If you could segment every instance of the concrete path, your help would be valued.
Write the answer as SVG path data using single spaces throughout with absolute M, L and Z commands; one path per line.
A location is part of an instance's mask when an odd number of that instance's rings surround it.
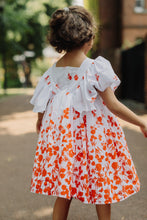
M 0 99 L 0 154 L 0 220 L 52 220 L 52 215 L 53 207 L 56 197 L 41 195 L 37 195 L 30 192 L 30 183 L 37 139 L 37 135 L 35 132 L 36 114 L 32 112 L 32 107 L 29 103 L 32 94 L 21 94 L 20 95 L 10 96 Z M 147 139 L 145 139 L 138 128 L 125 122 L 120 121 L 126 135 L 127 142 L 135 164 L 141 183 L 141 188 L 140 192 L 124 201 L 116 204 L 116 203 L 112 205 L 112 220 L 143 220 L 147 219 L 147 158 Z M 68 220 L 96 220 L 97 217 L 94 205 L 87 205 L 73 198 L 69 213 Z M 147 122 L 147 113 L 142 116 Z

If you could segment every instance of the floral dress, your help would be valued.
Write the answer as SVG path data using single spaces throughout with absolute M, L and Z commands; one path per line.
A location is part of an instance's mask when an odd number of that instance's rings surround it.
M 86 58 L 83 62 L 80 67 L 56 67 L 56 63 L 44 73 L 39 82 L 36 88 L 33 96 L 30 102 L 34 105 L 33 112 L 44 112 L 41 128 L 38 139 L 37 144 L 32 177 L 31 184 L 31 192 L 36 193 L 61 197 L 69 199 L 73 197 L 85 203 L 98 204 L 107 204 L 121 201 L 139 191 L 140 187 L 139 181 L 131 156 L 129 152 L 124 134 L 115 115 L 111 113 L 97 91 L 103 91 L 110 86 L 114 92 L 120 83 L 120 80 L 114 72 L 110 63 L 107 59 L 100 56 L 95 59 Z

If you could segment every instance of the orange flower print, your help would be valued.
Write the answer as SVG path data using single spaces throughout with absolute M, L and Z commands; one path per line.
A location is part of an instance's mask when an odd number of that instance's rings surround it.
M 49 74 L 46 78 L 45 76 L 45 80 L 47 80 L 49 78 Z
M 102 121 L 102 117 L 101 116 L 97 117 L 97 119 L 96 124 L 103 125 Z
M 40 163 L 42 161 L 43 157 L 42 155 L 39 155 L 38 159 Z
M 75 120 L 80 117 L 80 113 L 78 111 L 74 111 L 74 115 L 73 119 Z
M 78 80 L 78 76 L 77 73 L 74 77 L 75 80 Z
M 91 130 L 91 134 L 95 134 L 97 132 L 95 130 Z
M 52 93 L 54 96 L 56 94 L 53 90 Z
M 67 128 L 70 129 L 71 128 L 71 124 L 69 124 L 71 123 L 67 124 Z
M 101 171 L 102 167 L 102 165 L 101 164 L 97 164 L 96 167 L 98 171 Z
M 116 170 L 118 167 L 118 163 L 117 162 L 113 162 L 112 164 L 112 168 Z
M 70 73 L 68 73 L 68 79 L 71 80 L 72 80 L 72 75 L 71 77 Z
M 112 127 L 115 126 L 117 127 L 117 123 L 114 121 L 113 117 L 112 117 L 108 115 L 108 119 L 107 122 L 111 124 Z
M 97 81 L 99 81 L 99 76 L 96 72 L 95 76 Z
M 99 135 L 98 137 L 101 142 L 102 139 L 102 135 Z
M 61 170 L 60 168 L 60 177 L 63 178 L 65 177 L 65 173 L 66 169 L 62 168 Z
M 46 169 L 43 169 L 42 174 L 43 178 L 44 177 L 48 174 L 47 173 Z
M 64 111 L 64 118 L 67 118 L 68 120 L 69 116 L 69 108 L 65 108 L 67 109 L 64 109 L 63 113 Z
M 96 114 L 96 111 L 94 110 L 90 112 L 92 113 L 95 118 Z
M 58 88 L 59 81 L 55 82 L 55 87 L 48 86 L 50 96 L 45 107 L 45 113 L 43 117 L 40 133 L 38 137 L 34 162 L 33 173 L 31 181 L 31 192 L 47 195 L 52 195 L 69 199 L 73 197 L 85 203 L 96 204 L 107 204 L 120 201 L 139 191 L 140 185 L 139 181 L 126 141 L 123 131 L 120 126 L 116 117 L 103 104 L 103 102 L 98 95 L 94 93 L 89 79 L 94 80 L 95 86 L 100 79 L 100 76 L 104 81 L 103 72 L 99 76 L 99 70 L 96 70 L 96 66 L 91 65 L 91 69 L 82 70 L 79 84 L 79 77 L 78 72 L 74 73 L 66 72 L 66 81 L 70 80 L 74 80 L 74 89 L 68 88 L 62 93 Z M 45 84 L 52 85 L 49 75 L 43 80 Z M 62 103 L 58 102 L 57 107 L 56 96 L 58 98 L 58 91 L 61 96 Z M 114 82 L 118 78 L 112 76 Z M 111 77 L 111 72 L 108 71 Z M 45 99 L 42 99 L 42 104 Z M 55 109 L 60 110 L 55 112 Z
M 73 195 L 77 193 L 77 189 L 74 187 L 73 186 L 71 193 Z
M 78 132 L 77 131 L 76 138 L 77 140 L 82 139 L 81 130 Z
M 65 196 L 66 194 L 67 198 L 69 198 L 68 195 L 69 192 L 66 186 L 67 185 L 62 185 L 62 188 L 61 195 Z
M 96 97 L 92 97 L 91 99 L 91 103 L 93 103 L 96 99 Z
M 119 79 L 118 78 L 116 75 L 112 78 L 115 80 Z

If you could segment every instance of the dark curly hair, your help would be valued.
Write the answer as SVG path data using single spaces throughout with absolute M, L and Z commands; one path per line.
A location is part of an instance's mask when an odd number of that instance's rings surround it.
M 92 16 L 84 7 L 80 6 L 70 6 L 69 8 L 59 9 L 54 12 L 51 18 L 49 23 L 50 29 L 48 37 L 48 39 L 51 45 L 60 53 L 63 51 L 69 52 L 73 50 L 74 49 L 82 47 L 82 46 L 92 38 L 94 38 L 95 34 L 96 28 L 95 22 Z

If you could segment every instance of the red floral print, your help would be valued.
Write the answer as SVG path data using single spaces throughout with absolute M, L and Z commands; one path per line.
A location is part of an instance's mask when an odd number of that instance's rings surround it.
M 68 79 L 71 80 L 72 80 L 72 75 L 71 77 L 70 73 L 68 73 Z
M 95 76 L 97 81 L 99 81 L 99 76 L 96 72 Z
M 70 86 L 64 90 L 59 81 L 52 88 L 52 77 L 46 76 L 44 78 L 45 86 L 39 88 L 39 91 L 45 87 L 45 92 L 44 97 L 49 94 L 48 103 L 45 107 L 45 111 L 37 143 L 32 177 L 31 182 L 31 192 L 48 195 L 53 195 L 69 199 L 73 197 L 85 203 L 98 204 L 108 204 L 121 201 L 139 191 L 140 187 L 139 181 L 126 141 L 124 134 L 116 117 L 111 113 L 97 94 L 94 87 L 90 84 L 91 80 L 97 88 L 103 78 L 103 72 L 95 69 L 95 62 L 92 63 L 93 72 L 88 69 L 81 75 L 76 74 L 72 77 L 71 73 L 66 72 L 66 79 L 69 85 L 69 80 L 75 79 L 77 82 L 72 83 L 76 86 L 70 90 Z M 118 79 L 113 73 L 110 68 L 108 72 L 111 76 L 115 83 Z M 40 104 L 43 100 L 43 95 L 42 93 Z M 106 61 L 104 68 L 108 66 Z M 36 101 L 38 105 L 38 95 Z M 102 67 L 102 59 L 101 63 L 100 67 Z M 114 87 L 118 85 L 114 83 Z M 88 81 L 89 73 L 90 77 Z M 61 89 L 59 92 L 59 86 Z M 77 104 L 75 101 L 77 98 Z
M 77 73 L 74 77 L 75 80 L 78 80 L 78 76 Z

